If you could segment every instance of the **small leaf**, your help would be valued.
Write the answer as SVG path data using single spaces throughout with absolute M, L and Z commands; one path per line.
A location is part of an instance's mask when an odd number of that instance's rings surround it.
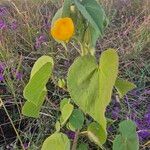
M 136 85 L 128 81 L 121 79 L 117 79 L 115 84 L 115 88 L 116 88 L 121 99 L 124 95 L 128 94 L 126 93 L 134 89 L 135 87 L 136 89 Z
M 71 115 L 73 110 L 73 105 L 71 104 L 65 104 L 63 108 L 62 108 L 60 120 L 61 126 L 63 126 L 67 121 Z
M 66 83 L 64 79 L 59 79 L 58 82 L 58 87 L 59 87 L 63 89 L 65 89 Z
M 58 120 L 55 125 L 56 132 L 59 132 L 61 127 L 60 122 Z
M 70 126 L 77 130 L 77 129 L 81 129 L 83 125 L 84 121 L 84 115 L 81 110 L 77 109 L 73 110 L 73 111 L 71 115 L 69 120 Z
M 138 136 L 136 132 L 136 126 L 134 122 L 130 120 L 128 120 L 121 122 L 119 125 L 119 130 L 121 134 L 116 136 L 116 137 L 113 143 L 113 150 L 139 150 L 139 143 Z
M 103 130 L 99 124 L 95 122 L 91 123 L 88 127 L 88 136 L 90 140 L 101 147 L 101 143 L 104 143 L 105 142 L 105 138 L 107 137 L 101 135 L 101 132 L 103 132 Z
M 59 133 L 55 133 L 53 134 L 44 141 L 43 145 L 41 150 L 50 150 L 48 149 L 57 150 L 70 150 L 70 142 L 68 138 L 65 134 Z
M 61 112 L 64 106 L 65 105 L 70 103 L 70 99 L 66 98 L 63 98 L 65 99 L 61 100 L 60 104 L 60 108 Z

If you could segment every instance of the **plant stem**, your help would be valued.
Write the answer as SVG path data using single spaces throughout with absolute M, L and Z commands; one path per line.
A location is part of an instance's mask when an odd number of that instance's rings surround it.
M 12 119 L 11 119 L 9 114 L 1 98 L 0 97 L 0 101 L 1 107 L 2 105 L 7 115 L 14 130 L 16 134 L 18 139 L 20 142 L 22 149 L 23 150 L 25 150 L 24 146 L 18 132 L 14 124 L 13 123 Z
M 73 142 L 72 149 L 70 150 L 76 150 L 77 148 L 77 144 L 78 138 L 80 131 L 78 129 L 75 134 L 75 137 Z

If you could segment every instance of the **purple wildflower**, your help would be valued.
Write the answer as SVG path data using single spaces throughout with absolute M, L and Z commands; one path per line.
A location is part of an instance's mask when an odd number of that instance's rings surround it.
M 0 20 L 0 29 L 2 30 L 7 28 L 7 26 L 5 22 L 1 19 Z
M 140 140 L 144 140 L 150 138 L 150 131 L 146 130 L 140 130 L 139 132 L 138 130 L 138 135 Z
M 3 72 L 5 69 L 5 64 L 4 63 L 0 63 L 0 73 L 4 73 Z
M 0 16 L 2 16 L 6 15 L 8 11 L 6 7 L 2 6 L 0 6 Z
M 18 80 L 21 80 L 23 78 L 23 74 L 17 70 L 13 68 L 12 71 L 13 76 Z
M 35 47 L 36 49 L 40 48 L 43 43 L 46 42 L 47 39 L 45 35 L 44 34 L 40 35 L 40 36 L 36 38 Z
M 0 74 L 0 82 L 4 81 L 4 77 L 3 74 Z
M 68 137 L 69 138 L 73 140 L 75 137 L 75 132 L 71 131 L 67 131 L 66 133 Z
M 18 26 L 16 19 L 15 21 L 13 21 L 10 25 L 10 29 L 12 30 L 16 30 Z
M 20 72 L 17 72 L 16 74 L 16 78 L 17 80 L 21 80 L 23 76 L 24 75 Z
M 29 143 L 24 143 L 23 146 L 24 144 L 24 149 L 27 150 L 29 147 Z

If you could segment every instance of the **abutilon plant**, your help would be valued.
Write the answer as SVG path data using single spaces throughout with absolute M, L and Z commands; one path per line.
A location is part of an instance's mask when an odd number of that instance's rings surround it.
M 71 40 L 80 45 L 80 50 L 79 48 L 80 55 L 69 68 L 67 78 L 67 86 L 66 90 L 70 93 L 70 99 L 66 98 L 61 101 L 60 106 L 61 114 L 55 126 L 56 132 L 49 136 L 43 143 L 42 150 L 47 150 L 51 149 L 56 150 L 73 150 L 77 149 L 77 136 L 82 135 L 87 135 L 89 139 L 103 149 L 103 145 L 107 139 L 107 124 L 108 120 L 105 116 L 106 107 L 110 104 L 113 89 L 115 88 L 118 94 L 121 98 L 129 91 L 136 87 L 134 84 L 118 77 L 119 57 L 116 50 L 109 48 L 102 53 L 98 62 L 96 60 L 94 55 L 96 42 L 99 37 L 103 38 L 104 31 L 108 24 L 108 20 L 102 6 L 95 0 L 65 0 L 63 6 L 58 10 L 53 18 L 51 25 L 50 33 L 55 40 L 64 46 Z M 24 98 L 27 100 L 22 109 L 22 113 L 27 116 L 30 117 L 38 118 L 41 107 L 45 99 L 47 92 L 46 84 L 51 77 L 54 64 L 52 57 L 48 56 L 41 56 L 35 63 L 32 69 L 29 81 L 24 90 Z M 136 126 L 130 119 L 121 123 L 119 127 L 120 135 L 117 136 L 114 142 L 113 150 L 126 150 L 126 146 L 130 150 L 138 150 L 138 140 L 136 132 Z M 61 128 L 65 127 L 75 133 L 74 138 L 73 136 L 74 141 L 72 145 L 67 135 L 61 132 Z M 83 127 L 86 114 L 91 115 L 92 121 L 87 125 L 87 129 L 83 131 Z M 58 84 L 63 88 L 65 84 L 61 79 Z M 81 143 L 87 150 L 89 148 L 83 143 Z M 76 108 L 74 104 L 78 106 Z

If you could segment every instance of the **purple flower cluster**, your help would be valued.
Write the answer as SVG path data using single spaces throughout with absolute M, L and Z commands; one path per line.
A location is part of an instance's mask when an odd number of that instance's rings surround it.
M 114 120 L 118 120 L 119 118 L 119 114 L 121 110 L 121 106 L 120 106 L 119 102 L 118 102 L 115 100 L 113 100 L 109 106 L 107 108 L 106 113 L 110 115 L 110 118 Z
M 16 30 L 18 28 L 18 24 L 17 20 L 16 20 L 11 17 L 13 19 L 10 19 L 10 16 L 8 20 L 8 16 L 9 12 L 7 7 L 1 6 L 0 7 L 0 30 L 8 29 L 12 30 Z
M 5 64 L 1 62 L 0 63 L 0 82 L 4 81 L 4 76 Z
M 7 26 L 6 22 L 2 19 L 0 17 L 0 30 L 6 29 L 7 27 Z
M 5 73 L 6 67 L 5 63 L 1 62 L 0 63 L 0 82 L 3 82 L 4 80 Z M 10 72 L 12 76 L 16 78 L 17 80 L 21 80 L 23 78 L 23 74 L 15 69 L 13 68 Z
M 0 6 L 0 16 L 4 16 L 7 15 L 8 11 L 6 7 L 2 6 Z
M 37 49 L 41 47 L 43 43 L 47 41 L 47 37 L 43 34 L 42 34 L 36 38 L 35 45 L 36 50 Z
M 16 69 L 12 69 L 12 73 L 14 77 L 18 80 L 21 80 L 23 78 L 23 74 L 17 70 Z
M 71 131 L 66 131 L 66 136 L 67 134 L 68 138 L 73 140 L 75 137 L 75 132 Z
M 138 133 L 140 140 L 146 140 L 150 139 L 150 112 L 146 113 L 142 119 L 138 119 L 136 120 L 137 128 L 139 129 Z

